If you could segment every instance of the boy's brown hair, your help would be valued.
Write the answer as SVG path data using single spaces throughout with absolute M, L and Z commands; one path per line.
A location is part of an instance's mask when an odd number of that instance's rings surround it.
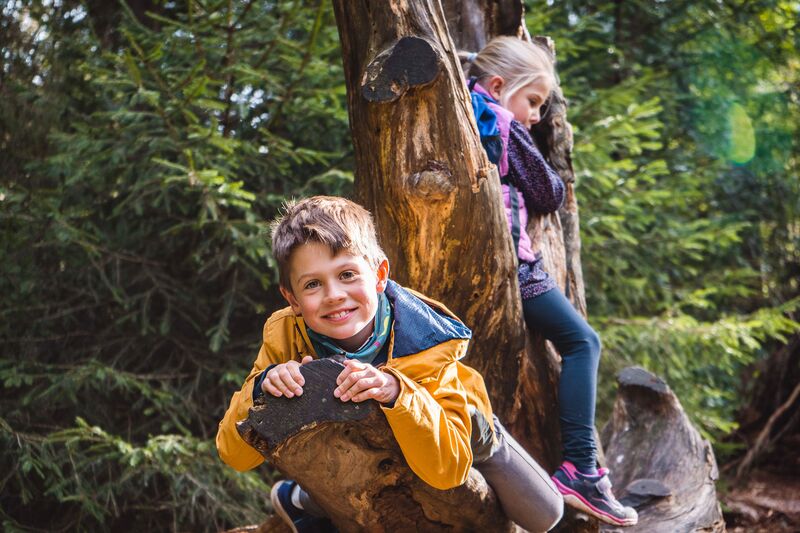
M 285 204 L 283 213 L 271 223 L 273 254 L 278 264 L 280 285 L 291 292 L 289 265 L 292 252 L 299 246 L 311 242 L 315 242 L 328 246 L 335 255 L 343 251 L 354 256 L 362 256 L 376 268 L 387 257 L 378 243 L 372 217 L 368 211 L 356 203 L 341 197 L 316 196 L 297 201 L 290 201 Z

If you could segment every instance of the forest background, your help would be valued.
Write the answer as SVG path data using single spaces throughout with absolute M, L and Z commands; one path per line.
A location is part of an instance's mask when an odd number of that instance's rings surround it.
M 263 520 L 273 473 L 267 466 L 239 475 L 218 460 L 212 439 L 231 393 L 239 387 L 257 352 L 264 317 L 281 305 L 266 224 L 285 199 L 319 193 L 353 195 L 353 159 L 337 30 L 329 1 L 135 0 L 126 4 L 99 0 L 8 0 L 0 13 L 0 410 L 0 520 L 5 530 L 214 530 Z M 590 320 L 603 337 L 599 423 L 610 413 L 616 370 L 635 362 L 663 377 L 675 390 L 695 424 L 713 442 L 720 462 L 741 453 L 742 441 L 736 432 L 769 356 L 797 338 L 800 285 L 800 53 L 800 1 L 723 0 L 632 2 L 527 2 L 527 28 L 556 39 L 561 82 L 575 133 L 574 163 L 581 216 L 582 255 Z

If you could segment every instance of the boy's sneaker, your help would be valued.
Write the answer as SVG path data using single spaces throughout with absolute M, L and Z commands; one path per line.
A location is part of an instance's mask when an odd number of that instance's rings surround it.
M 274 484 L 271 490 L 270 499 L 275 512 L 282 518 L 291 529 L 293 533 L 328 533 L 336 531 L 331 521 L 326 518 L 315 517 L 299 507 L 295 506 L 292 502 L 292 493 L 297 482 L 290 480 L 281 480 Z
M 623 526 L 635 525 L 639 519 L 637 513 L 633 508 L 623 506 L 614 496 L 611 490 L 611 483 L 608 477 L 608 470 L 604 468 L 598 469 L 598 475 L 594 476 L 585 475 L 579 472 L 571 462 L 565 461 L 552 477 L 554 482 L 563 496 L 565 503 L 591 515 L 603 522 L 614 525 Z

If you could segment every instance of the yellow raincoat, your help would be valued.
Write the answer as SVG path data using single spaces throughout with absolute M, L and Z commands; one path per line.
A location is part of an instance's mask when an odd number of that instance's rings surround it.
M 389 339 L 388 359 L 382 370 L 396 376 L 402 388 L 393 406 L 382 409 L 410 467 L 422 480 L 439 489 L 448 489 L 464 483 L 473 461 L 473 452 L 483 454 L 494 442 L 491 407 L 482 377 L 477 371 L 459 362 L 466 352 L 471 332 L 443 305 L 389 281 L 386 292 L 393 309 L 394 321 Z M 227 411 L 219 426 L 216 442 L 220 457 L 239 472 L 251 469 L 264 462 L 263 456 L 241 439 L 235 427 L 236 423 L 246 418 L 253 403 L 253 386 L 267 366 L 293 360 L 300 361 L 307 355 L 317 357 L 307 334 L 303 318 L 296 316 L 288 307 L 273 314 L 264 325 L 262 345 L 254 365 L 240 391 L 234 393 Z

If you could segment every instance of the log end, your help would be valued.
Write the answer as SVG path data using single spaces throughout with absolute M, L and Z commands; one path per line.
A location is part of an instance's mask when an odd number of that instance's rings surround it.
M 434 81 L 442 70 L 442 60 L 433 45 L 426 40 L 418 37 L 403 37 L 379 54 L 375 58 L 366 68 L 362 78 L 361 89 L 362 96 L 368 101 L 385 103 L 395 101 L 411 88 L 426 85 Z
M 621 494 L 623 503 L 635 507 L 639 514 L 639 524 L 626 529 L 627 533 L 673 531 L 724 531 L 724 524 L 715 490 L 716 464 L 709 442 L 704 441 L 685 413 L 677 398 L 665 382 L 642 368 L 630 367 L 618 373 L 619 391 L 611 419 L 603 430 L 603 444 L 612 469 L 612 476 L 617 486 L 625 487 Z
M 642 388 L 654 394 L 661 395 L 665 395 L 670 394 L 670 388 L 664 381 L 657 376 L 640 367 L 628 367 L 620 371 L 617 376 L 617 380 L 621 391 L 631 388 Z
M 333 392 L 336 387 L 336 378 L 345 366 L 334 359 L 327 358 L 313 361 L 299 368 L 305 380 L 302 395 L 293 398 L 277 397 L 266 395 L 258 398 L 247 419 L 237 424 L 237 429 L 244 440 L 263 454 L 273 449 L 283 441 L 305 429 L 325 422 L 362 420 L 378 409 L 377 402 L 370 400 L 358 403 L 352 402 L 343 402 L 333 396 Z
M 672 495 L 672 490 L 661 481 L 656 479 L 637 479 L 629 484 L 625 490 L 625 496 L 619 500 L 625 505 L 630 506 L 640 510 L 645 506 Z

